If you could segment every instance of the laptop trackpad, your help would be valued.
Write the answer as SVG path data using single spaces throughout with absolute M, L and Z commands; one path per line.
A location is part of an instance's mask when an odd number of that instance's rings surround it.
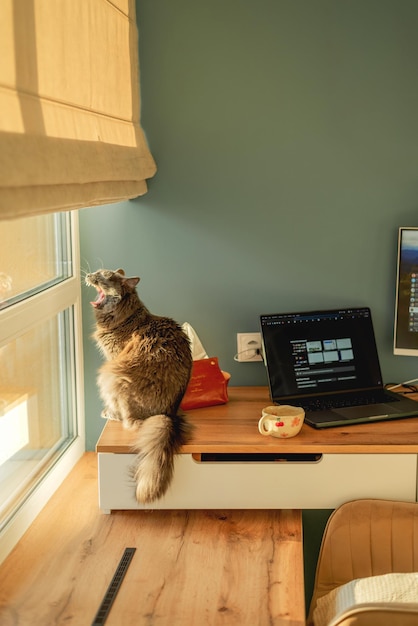
M 390 415 L 399 412 L 390 404 L 381 403 L 383 404 L 378 404 L 345 408 L 338 409 L 336 408 L 332 411 L 343 417 L 347 419 L 355 418 L 372 417 L 370 418 L 381 416 Z

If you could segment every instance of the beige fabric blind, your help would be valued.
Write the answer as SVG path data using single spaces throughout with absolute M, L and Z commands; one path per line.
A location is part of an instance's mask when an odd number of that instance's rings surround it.
M 134 0 L 0 0 L 0 218 L 4 219 L 115 202 L 144 194 L 147 189 L 146 180 L 154 175 L 156 167 L 140 125 L 140 105 L 137 31 Z

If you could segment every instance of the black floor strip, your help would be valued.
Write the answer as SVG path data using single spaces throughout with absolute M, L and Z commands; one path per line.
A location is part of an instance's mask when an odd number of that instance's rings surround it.
M 100 626 L 104 624 L 107 618 L 113 603 L 135 552 L 137 548 L 126 548 L 104 597 L 95 618 L 92 623 L 92 626 Z

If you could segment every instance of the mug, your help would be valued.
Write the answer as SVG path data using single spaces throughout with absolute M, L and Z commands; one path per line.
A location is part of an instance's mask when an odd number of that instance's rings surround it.
M 269 435 L 280 438 L 288 438 L 297 435 L 300 431 L 304 421 L 305 413 L 303 408 L 287 405 L 266 406 L 262 411 L 262 416 L 258 423 L 258 428 L 260 433 L 265 436 Z

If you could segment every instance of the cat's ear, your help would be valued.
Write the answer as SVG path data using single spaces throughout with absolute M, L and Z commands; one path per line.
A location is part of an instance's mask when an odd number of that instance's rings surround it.
M 123 276 L 125 276 L 125 271 L 122 269 L 118 269 L 114 272 L 117 273 L 118 273 L 122 275 Z
M 134 289 L 138 283 L 139 283 L 140 279 L 139 277 L 130 277 L 124 279 L 124 283 L 130 287 L 132 289 Z

